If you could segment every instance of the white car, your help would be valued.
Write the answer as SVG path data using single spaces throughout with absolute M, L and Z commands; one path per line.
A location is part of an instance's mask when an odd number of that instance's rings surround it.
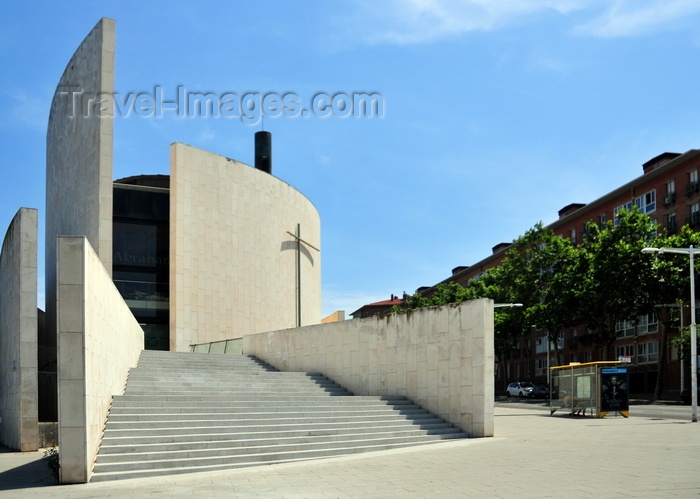
M 514 396 L 525 397 L 530 397 L 534 388 L 533 384 L 529 382 L 514 382 L 509 384 L 506 390 L 506 397 Z

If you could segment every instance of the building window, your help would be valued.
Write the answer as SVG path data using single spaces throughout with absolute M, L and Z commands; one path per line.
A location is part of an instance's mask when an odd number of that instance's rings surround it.
M 665 184 L 666 188 L 666 193 L 663 202 L 664 206 L 668 206 L 676 201 L 675 182 L 672 178 L 670 181 Z
M 698 179 L 698 174 L 697 169 L 689 172 L 687 177 L 688 179 L 687 183 L 685 187 L 685 195 L 690 196 L 697 192 L 699 188 Z
M 651 313 L 646 315 L 640 315 L 636 321 L 632 320 L 628 320 L 618 321 L 616 325 L 616 337 L 618 338 L 631 337 L 635 335 L 635 326 L 638 335 L 643 335 L 658 332 L 658 321 L 655 314 Z
M 688 222 L 692 227 L 696 227 L 700 225 L 700 203 L 696 202 L 690 206 L 690 216 Z
M 656 209 L 656 192 L 657 191 L 653 190 L 641 196 L 635 198 L 635 205 L 640 213 L 648 214 L 654 212 Z
M 658 331 L 658 322 L 655 314 L 651 313 L 643 316 L 639 316 L 637 325 L 638 335 L 642 335 L 647 334 L 654 333 Z
M 677 231 L 677 227 L 676 216 L 675 212 L 667 215 L 667 230 L 669 234 L 675 234 Z
M 619 213 L 624 210 L 628 211 L 632 211 L 633 203 L 634 202 L 630 201 L 614 209 L 614 222 L 616 226 L 618 226 L 620 222 L 619 221 Z
M 547 352 L 547 336 L 540 336 L 536 338 L 536 354 L 545 353 Z
M 620 346 L 616 347 L 616 358 L 619 359 L 622 357 L 629 357 L 630 359 L 634 359 L 634 345 L 622 345 L 624 346 Z
M 170 346 L 169 339 L 169 233 L 169 195 L 167 190 L 144 187 L 134 187 L 115 184 L 113 192 L 113 282 L 144 331 L 144 345 L 146 349 L 168 350 Z
M 577 243 L 576 238 L 576 230 L 575 228 L 571 228 L 570 230 L 569 228 L 569 238 L 572 243 L 575 244 Z
M 603 213 L 598 217 L 598 223 L 600 228 L 603 229 L 606 223 L 606 215 L 607 214 Z
M 655 342 L 641 343 L 637 345 L 637 363 L 642 364 L 647 363 L 658 362 L 658 341 L 653 341 Z
M 634 321 L 628 320 L 624 320 L 622 321 L 618 321 L 616 325 L 616 337 L 618 338 L 629 337 L 634 336 L 634 332 L 635 326 Z

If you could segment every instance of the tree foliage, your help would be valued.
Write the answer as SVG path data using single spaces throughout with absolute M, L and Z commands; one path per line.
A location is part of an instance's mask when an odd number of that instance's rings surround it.
M 642 315 L 654 313 L 663 322 L 670 326 L 671 315 L 669 310 L 688 299 L 689 260 L 687 256 L 668 253 L 655 256 L 642 253 L 642 249 L 649 246 L 686 248 L 692 246 L 700 249 L 700 234 L 686 226 L 677 234 L 657 233 L 659 228 L 650 218 L 635 209 L 618 213 L 615 220 L 601 225 L 590 223 L 585 228 L 583 239 L 577 247 L 569 238 L 561 237 L 540 223 L 515 240 L 507 251 L 501 264 L 473 279 L 464 287 L 452 282 L 438 285 L 430 297 L 418 294 L 409 298 L 401 308 L 410 309 L 441 305 L 479 298 L 491 298 L 497 303 L 521 303 L 523 308 L 496 308 L 495 313 L 495 349 L 504 357 L 517 346 L 521 338 L 529 336 L 533 326 L 547 331 L 548 341 L 555 342 L 563 328 L 586 325 L 591 334 L 584 337 L 607 350 L 616 337 L 616 326 L 619 321 L 631 321 Z M 666 340 L 663 335 L 659 359 L 663 357 Z M 660 378 L 657 393 L 662 382 Z
M 588 224 L 589 234 L 580 248 L 581 265 L 579 275 L 581 280 L 577 285 L 581 300 L 578 309 L 579 321 L 597 332 L 597 339 L 601 344 L 608 345 L 615 339 L 615 326 L 618 321 L 634 319 L 638 316 L 654 312 L 655 295 L 658 290 L 658 276 L 655 272 L 652 258 L 642 253 L 642 249 L 654 243 L 657 226 L 647 216 L 635 211 L 621 211 L 615 221 L 608 221 L 602 229 L 596 224 Z
M 577 252 L 571 240 L 557 236 L 553 231 L 539 223 L 515 241 L 508 251 L 501 267 L 505 278 L 503 285 L 511 288 L 512 301 L 523 304 L 523 317 L 520 334 L 527 335 L 532 327 L 546 330 L 548 334 L 548 341 L 556 341 L 558 334 L 563 327 L 573 324 L 574 317 L 572 313 L 576 300 L 575 288 L 571 285 L 576 281 L 575 274 L 578 268 Z

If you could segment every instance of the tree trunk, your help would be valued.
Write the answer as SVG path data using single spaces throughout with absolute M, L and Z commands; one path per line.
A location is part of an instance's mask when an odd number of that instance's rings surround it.
M 531 359 L 530 346 L 530 342 L 528 339 L 524 339 L 524 342 L 526 354 L 526 365 L 527 381 L 531 381 L 533 378 L 533 367 Z
M 652 400 L 657 402 L 663 392 L 663 376 L 666 366 L 667 329 L 666 325 L 662 321 L 658 321 L 661 328 L 661 335 L 658 356 L 658 371 L 655 388 Z
M 554 344 L 555 348 L 555 353 L 556 365 L 558 366 L 562 365 L 561 359 L 561 355 L 560 351 L 558 347 L 558 334 L 556 334 L 553 340 L 549 335 L 548 338 L 548 356 L 551 349 L 551 345 Z

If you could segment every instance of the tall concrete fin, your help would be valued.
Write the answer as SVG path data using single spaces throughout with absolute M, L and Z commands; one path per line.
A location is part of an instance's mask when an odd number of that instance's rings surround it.
M 47 339 L 55 344 L 43 346 L 55 349 L 56 323 L 56 237 L 62 235 L 86 236 L 110 276 L 112 267 L 112 199 L 113 107 L 115 42 L 115 20 L 102 18 L 76 50 L 59 81 L 51 105 L 47 133 L 46 181 L 46 260 L 45 270 Z

